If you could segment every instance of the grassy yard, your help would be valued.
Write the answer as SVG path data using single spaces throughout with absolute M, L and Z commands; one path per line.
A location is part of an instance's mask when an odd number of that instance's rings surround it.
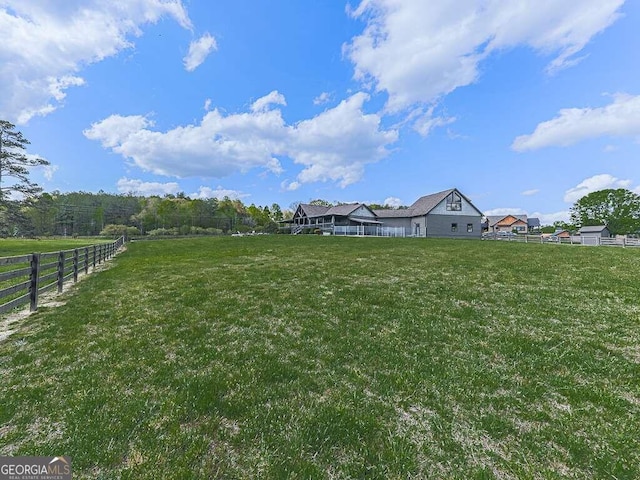
M 448 240 L 264 236 L 135 242 L 113 261 L 115 266 L 78 284 L 63 306 L 43 310 L 21 321 L 16 333 L 0 343 L 0 455 L 71 455 L 75 478 L 327 478 L 434 479 L 640 478 L 640 250 Z
M 52 252 L 84 247 L 90 245 L 113 241 L 108 239 L 100 238 L 82 237 L 77 239 L 71 238 L 33 239 L 18 239 L 14 238 L 0 239 L 0 257 L 16 256 L 34 253 Z

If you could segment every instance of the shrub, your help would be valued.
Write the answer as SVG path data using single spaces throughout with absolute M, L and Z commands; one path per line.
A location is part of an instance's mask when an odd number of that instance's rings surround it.
M 110 224 L 106 225 L 100 233 L 101 236 L 118 237 L 123 235 L 127 237 L 138 235 L 140 234 L 140 231 L 135 227 L 119 224 Z
M 176 228 L 172 228 L 168 229 L 164 228 L 157 228 L 159 229 L 152 230 L 148 232 L 149 237 L 150 236 L 163 236 L 178 235 L 178 229 Z

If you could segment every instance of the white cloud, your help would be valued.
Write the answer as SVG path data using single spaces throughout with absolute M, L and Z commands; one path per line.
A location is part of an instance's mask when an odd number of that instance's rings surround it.
M 59 168 L 59 166 L 57 165 L 47 165 L 42 167 L 43 169 L 43 174 L 46 180 L 50 181 L 52 180 L 55 173 Z
M 596 191 L 607 189 L 612 189 L 623 188 L 628 189 L 631 185 L 631 180 L 621 180 L 609 174 L 600 174 L 588 178 L 584 180 L 575 187 L 569 189 L 565 192 L 564 201 L 568 203 L 574 203 L 584 196 Z
M 298 123 L 295 127 L 288 150 L 295 163 L 306 166 L 297 178 L 298 182 L 303 183 L 332 180 L 339 182 L 340 186 L 344 187 L 361 179 L 366 164 L 377 162 L 388 154 L 387 146 L 395 142 L 399 136 L 397 130 L 380 130 L 380 116 L 376 114 L 365 114 L 362 110 L 363 104 L 370 98 L 365 93 L 359 92 L 344 100 L 334 108 L 327 110 L 312 118 Z
M 205 111 L 209 111 L 211 107 L 212 102 L 211 99 L 207 98 L 205 101 L 204 106 L 205 107 L 203 107 Z
M 403 205 L 401 200 L 397 197 L 389 197 L 384 200 L 383 205 L 387 205 L 393 207 L 399 207 Z
M 130 0 L 126 2 L 106 2 L 98 0 L 51 2 L 44 0 L 5 0 L 0 3 L 0 30 L 2 34 L 0 45 L 0 84 L 6 94 L 0 95 L 0 118 L 6 118 L 22 125 L 35 115 L 47 115 L 56 109 L 64 99 L 68 88 L 83 85 L 84 81 L 77 73 L 86 65 L 101 61 L 133 46 L 131 38 L 142 35 L 141 27 L 167 16 L 171 17 L 183 27 L 190 29 L 191 23 L 180 0 Z
M 316 97 L 313 101 L 314 105 L 321 105 L 327 103 L 331 100 L 331 95 L 327 92 L 322 92 L 321 94 Z
M 215 189 L 208 187 L 204 186 L 200 186 L 198 192 L 189 195 L 190 198 L 197 199 L 202 199 L 215 198 L 221 200 L 227 197 L 233 200 L 245 198 L 251 195 L 239 191 L 230 189 L 226 189 L 220 186 Z
M 541 190 L 537 189 L 531 189 L 529 190 L 523 191 L 521 194 L 524 196 L 531 196 L 537 194 Z
M 568 223 L 570 219 L 571 212 L 567 210 L 556 212 L 550 213 L 546 213 L 534 212 L 529 216 L 539 218 L 541 226 L 548 225 L 553 225 L 557 221 Z
M 91 128 L 82 132 L 86 137 L 93 140 L 100 140 L 103 147 L 115 148 L 121 143 L 122 139 L 131 137 L 148 127 L 153 126 L 153 122 L 142 116 L 128 116 L 112 115 L 106 119 L 96 123 L 92 124 Z
M 189 48 L 187 55 L 183 58 L 185 69 L 190 72 L 194 71 L 199 66 L 203 63 L 211 52 L 217 50 L 217 44 L 215 39 L 208 32 L 197 40 L 191 42 Z
M 129 159 L 141 169 L 162 175 L 181 177 L 199 176 L 204 177 L 223 177 L 236 172 L 244 172 L 257 167 L 271 168 L 275 165 L 272 154 L 281 152 L 287 136 L 287 130 L 279 111 L 234 114 L 226 116 L 215 109 L 205 114 L 199 125 L 181 126 L 165 132 L 150 130 L 152 124 L 145 117 L 137 116 L 125 117 L 114 115 L 94 124 L 83 133 L 87 138 L 101 141 L 103 147 L 111 149 Z
M 455 117 L 433 116 L 433 107 L 430 107 L 427 112 L 417 117 L 419 118 L 414 122 L 413 129 L 425 138 L 431 131 L 434 128 L 445 126 L 455 122 L 456 118 Z
M 613 103 L 601 108 L 578 108 L 562 109 L 557 117 L 551 120 L 540 123 L 532 134 L 519 136 L 513 141 L 512 148 L 517 151 L 532 150 L 550 146 L 569 146 L 586 139 L 604 136 L 640 136 L 640 96 L 633 96 L 622 94 L 615 94 Z
M 243 173 L 254 168 L 262 168 L 279 175 L 283 170 L 277 156 L 287 156 L 304 167 L 296 179 L 288 188 L 305 183 L 332 180 L 344 187 L 361 179 L 366 164 L 378 161 L 388 154 L 387 146 L 397 140 L 397 130 L 381 130 L 379 116 L 362 112 L 363 103 L 369 98 L 366 94 L 358 93 L 316 116 L 293 125 L 285 124 L 280 109 L 268 109 L 273 104 L 286 104 L 284 97 L 276 91 L 252 103 L 251 112 L 224 115 L 217 109 L 206 113 L 199 125 L 181 126 L 165 132 L 154 131 L 152 122 L 143 116 L 111 116 L 90 126 L 84 133 L 87 138 L 101 142 L 104 147 L 122 155 L 144 170 L 163 175 L 182 177 L 196 176 L 207 177 L 222 177 L 238 172 Z
M 287 180 L 286 180 L 282 182 L 281 183 L 281 189 L 287 191 L 294 191 L 300 188 L 301 184 L 299 182 L 295 181 L 291 182 Z
M 279 105 L 286 106 L 286 100 L 284 96 L 277 91 L 273 91 L 269 93 L 269 94 L 258 99 L 251 105 L 251 112 L 263 112 L 269 109 L 270 105 Z
M 117 188 L 120 193 L 132 194 L 144 196 L 151 196 L 155 195 L 162 196 L 169 194 L 177 194 L 180 190 L 178 183 L 174 182 L 163 183 L 157 182 L 147 182 L 137 179 L 129 179 L 125 177 L 117 180 Z
M 483 212 L 485 216 L 518 215 L 526 215 L 527 211 L 520 208 L 493 208 L 495 209 L 488 210 Z
M 362 0 L 358 7 L 350 12 L 354 17 L 366 20 L 367 24 L 363 33 L 344 46 L 344 51 L 355 67 L 355 78 L 373 86 L 377 92 L 388 92 L 387 109 L 395 113 L 417 103 L 430 103 L 460 87 L 471 84 L 478 79 L 480 62 L 492 53 L 520 46 L 527 46 L 543 54 L 555 56 L 547 68 L 552 72 L 575 63 L 577 55 L 594 36 L 608 27 L 619 17 L 618 11 L 625 0 L 586 0 L 579 2 L 569 2 L 530 0 L 495 0 L 488 2 L 445 0 L 430 3 L 423 0 Z

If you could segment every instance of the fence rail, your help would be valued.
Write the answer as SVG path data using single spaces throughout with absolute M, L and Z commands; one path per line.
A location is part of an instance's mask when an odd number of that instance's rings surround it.
M 629 238 L 621 237 L 611 238 L 591 236 L 549 237 L 544 237 L 540 235 L 527 235 L 515 234 L 511 235 L 485 234 L 482 237 L 483 240 L 491 240 L 515 242 L 526 243 L 541 243 L 595 246 L 640 247 L 640 239 L 636 238 Z
M 40 294 L 56 288 L 59 293 L 63 290 L 64 283 L 70 281 L 77 282 L 80 271 L 89 274 L 89 268 L 100 264 L 115 255 L 124 243 L 124 236 L 111 243 L 97 244 L 80 248 L 55 252 L 40 253 L 0 258 L 0 302 L 6 299 L 5 303 L 0 304 L 0 314 L 7 312 L 23 305 L 30 304 L 30 311 L 36 311 L 38 307 L 38 299 Z

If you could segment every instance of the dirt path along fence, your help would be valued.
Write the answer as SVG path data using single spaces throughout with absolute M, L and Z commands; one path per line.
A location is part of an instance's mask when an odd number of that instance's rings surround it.
M 30 304 L 30 311 L 36 311 L 38 307 L 38 298 L 40 294 L 57 288 L 58 293 L 62 292 L 64 283 L 70 281 L 77 282 L 79 273 L 83 272 L 88 275 L 90 267 L 95 267 L 115 255 L 124 244 L 124 236 L 111 243 L 101 243 L 75 249 L 44 253 L 38 253 L 9 257 L 0 257 L 0 315 L 23 305 Z

